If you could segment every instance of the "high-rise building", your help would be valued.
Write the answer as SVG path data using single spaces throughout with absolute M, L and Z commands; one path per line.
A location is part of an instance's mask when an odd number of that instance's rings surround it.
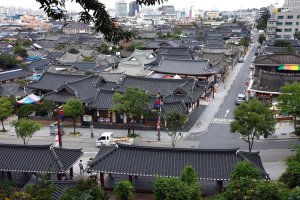
M 172 5 L 166 5 L 162 6 L 161 10 L 164 12 L 161 14 L 166 15 L 175 15 L 176 14 L 175 9 L 176 8 Z
M 139 5 L 135 2 L 137 1 L 133 1 L 129 3 L 129 11 L 128 15 L 131 16 L 135 16 L 138 12 L 139 14 Z
M 299 12 L 300 8 L 300 0 L 285 0 L 284 7 L 285 7 L 291 10 L 298 10 Z
M 127 5 L 126 1 L 124 0 L 118 0 L 120 1 L 116 1 L 115 6 L 115 13 L 116 17 L 124 17 L 128 16 Z

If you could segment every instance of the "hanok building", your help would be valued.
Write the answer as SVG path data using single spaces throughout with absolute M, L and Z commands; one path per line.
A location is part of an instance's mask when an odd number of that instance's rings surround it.
M 270 55 L 264 55 L 256 57 L 254 61 L 255 68 L 254 73 L 255 78 L 250 84 L 248 93 L 250 96 L 254 96 L 258 99 L 270 104 L 271 106 L 273 99 L 277 97 L 280 93 L 280 89 L 284 84 L 289 83 L 296 82 L 300 82 L 300 56 L 291 54 L 274 54 Z
M 116 92 L 124 93 L 127 87 L 137 87 L 147 92 L 153 101 L 153 102 L 150 102 L 149 107 L 144 109 L 152 110 L 154 104 L 154 100 L 158 92 L 163 96 L 163 100 L 162 111 L 176 110 L 182 113 L 188 114 L 188 113 L 192 112 L 195 107 L 200 105 L 200 99 L 207 89 L 207 83 L 198 81 L 192 78 L 186 79 L 172 79 L 152 78 L 140 77 L 125 75 L 122 81 L 112 89 L 108 89 L 108 86 L 104 86 L 107 88 L 100 88 L 94 100 L 90 102 L 87 106 L 90 110 L 89 114 L 93 116 L 94 121 L 103 122 L 114 123 L 123 123 L 125 124 L 129 122 L 129 116 L 125 113 L 119 113 L 111 112 L 112 100 L 113 94 Z M 143 116 L 137 116 L 135 120 L 136 124 L 147 125 L 153 126 L 157 122 L 156 115 L 147 118 Z
M 221 191 L 223 187 L 230 178 L 230 175 L 237 163 L 241 161 L 249 161 L 255 168 L 259 170 L 262 179 L 270 179 L 262 164 L 260 156 L 258 152 L 254 153 L 243 152 L 236 149 L 226 149 L 222 150 L 218 149 L 192 149 L 168 148 L 154 147 L 132 146 L 119 144 L 114 147 L 101 147 L 98 153 L 91 163 L 88 164 L 87 171 L 88 171 L 100 174 L 100 180 L 102 187 L 108 190 L 113 189 L 115 181 L 112 177 L 116 176 L 122 179 L 126 179 L 133 183 L 136 191 L 147 192 L 153 192 L 153 183 L 156 177 L 171 177 L 178 178 L 186 165 L 192 166 L 196 172 L 196 177 L 199 182 L 201 182 L 201 186 L 210 183 L 210 184 L 214 183 L 214 186 L 217 191 Z
M 143 45 L 143 49 L 156 50 L 160 48 L 161 47 L 178 47 L 179 45 L 180 44 L 172 40 L 164 39 L 155 39 L 157 40 L 152 40 Z
M 32 72 L 27 71 L 22 69 L 15 69 L 17 70 L 12 70 L 0 72 L 0 83 L 6 83 L 13 82 L 17 80 L 25 79 L 32 75 Z
M 71 180 L 73 176 L 73 166 L 79 159 L 83 154 L 82 149 L 73 149 L 57 148 L 50 145 L 30 145 L 8 144 L 0 144 L 0 180 L 7 179 L 13 181 L 22 175 L 23 175 L 23 179 L 30 179 L 32 174 L 40 174 L 44 173 L 48 174 L 57 175 L 57 179 L 60 180 L 63 175 L 68 175 Z

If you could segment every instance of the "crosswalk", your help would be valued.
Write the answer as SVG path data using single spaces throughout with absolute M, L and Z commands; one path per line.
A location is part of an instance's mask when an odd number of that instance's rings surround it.
M 222 124 L 226 125 L 230 124 L 233 120 L 233 119 L 219 118 L 213 118 L 213 120 L 209 123 L 214 124 Z

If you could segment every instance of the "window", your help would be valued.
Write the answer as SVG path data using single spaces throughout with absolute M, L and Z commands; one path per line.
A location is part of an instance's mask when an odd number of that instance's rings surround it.
M 299 22 L 296 22 L 296 25 L 299 25 Z
M 300 19 L 300 15 L 297 15 L 297 19 Z
M 285 25 L 288 26 L 292 26 L 293 23 L 291 22 L 285 22 Z
M 295 30 L 295 33 L 299 31 L 297 27 Z
M 293 19 L 293 18 L 292 14 L 291 16 L 287 16 L 287 19 Z
M 284 19 L 284 16 L 278 16 L 278 19 Z
M 284 29 L 285 32 L 291 32 L 293 30 L 291 29 Z
M 282 29 L 276 29 L 276 32 L 282 32 Z
M 277 22 L 276 25 L 279 26 L 283 25 L 283 22 Z

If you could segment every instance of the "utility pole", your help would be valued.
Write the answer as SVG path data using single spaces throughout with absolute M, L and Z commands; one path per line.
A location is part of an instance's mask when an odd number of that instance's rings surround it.
M 61 149 L 62 145 L 62 137 L 60 124 L 61 122 L 62 112 L 61 108 L 62 109 L 61 105 L 56 111 L 57 113 L 57 124 L 58 132 L 59 146 Z
M 160 137 L 161 121 L 161 104 L 162 106 L 161 99 L 161 95 L 159 91 L 157 94 L 156 104 L 157 103 L 159 107 L 158 110 L 158 114 L 157 127 L 156 125 L 157 129 L 157 133 L 158 139 L 156 140 L 160 141 Z

